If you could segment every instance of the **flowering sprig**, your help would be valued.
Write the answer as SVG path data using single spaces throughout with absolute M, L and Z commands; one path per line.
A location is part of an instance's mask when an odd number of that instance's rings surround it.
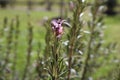
M 47 60 L 43 61 L 45 62 L 45 65 L 44 70 L 47 71 L 47 75 L 46 76 L 52 80 L 59 80 L 65 77 L 65 75 L 67 71 L 67 65 L 66 67 L 64 59 L 61 55 L 61 49 L 62 51 L 61 46 L 61 38 L 64 32 L 64 26 L 67 25 L 65 26 L 69 26 L 71 25 L 67 23 L 67 21 L 60 18 L 55 18 L 51 20 L 48 20 L 47 24 L 45 26 L 47 31 L 46 35 L 46 39 L 45 37 L 47 45 L 45 49 L 45 59 L 47 56 Z M 49 25 L 50 24 L 52 25 Z

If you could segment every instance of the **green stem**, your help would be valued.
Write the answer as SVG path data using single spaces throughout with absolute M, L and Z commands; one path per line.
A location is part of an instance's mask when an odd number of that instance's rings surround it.
M 15 80 L 16 73 L 16 69 L 17 59 L 17 51 L 18 43 L 19 31 L 19 18 L 20 17 L 16 16 L 16 31 L 15 35 L 14 48 L 14 56 L 13 63 L 13 67 L 12 80 Z
M 92 39 L 93 34 L 92 33 L 90 39 L 88 43 L 88 48 L 87 55 L 85 61 L 85 63 L 83 69 L 81 80 L 86 80 L 86 76 L 88 64 L 88 60 L 89 62 L 91 51 L 90 53 L 92 41 L 93 37 Z
M 33 35 L 33 28 L 30 23 L 28 23 L 29 29 L 29 36 L 28 34 L 29 38 L 28 45 L 29 46 L 27 52 L 27 62 L 25 67 L 23 76 L 22 80 L 25 80 L 26 76 L 28 72 L 28 68 L 30 64 L 31 58 L 32 45 Z

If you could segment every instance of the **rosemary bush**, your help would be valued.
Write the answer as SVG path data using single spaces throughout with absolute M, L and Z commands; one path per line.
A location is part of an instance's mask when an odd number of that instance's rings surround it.
M 20 38 L 22 32 L 20 29 L 20 21 L 19 16 L 16 16 L 14 20 L 13 18 L 9 27 L 8 24 L 8 18 L 5 17 L 3 26 L 1 30 L 2 30 L 0 37 L 2 41 L 0 45 L 0 54 L 4 53 L 6 55 L 0 56 L 0 80 L 53 80 L 90 80 L 92 76 L 92 74 L 96 73 L 98 68 L 102 66 L 102 62 L 98 61 L 99 57 L 103 57 L 106 58 L 106 54 L 110 53 L 114 53 L 113 49 L 114 50 L 116 46 L 116 43 L 111 43 L 107 45 L 104 45 L 104 38 L 103 40 L 104 32 L 104 24 L 103 20 L 104 16 L 103 13 L 104 8 L 103 1 L 99 0 L 97 0 L 93 1 L 93 5 L 89 5 L 88 1 L 82 0 L 75 0 L 70 2 L 70 9 L 73 13 L 72 12 L 73 16 L 69 15 L 71 16 L 65 14 L 65 19 L 63 14 L 62 18 L 58 17 L 46 20 L 45 21 L 44 26 L 46 30 L 45 41 L 46 46 L 45 47 L 43 52 L 41 48 L 42 46 L 39 40 L 36 40 L 37 46 L 34 46 L 33 44 L 35 40 L 34 33 L 34 27 L 30 18 L 29 17 L 28 26 L 26 31 L 29 35 L 24 35 L 27 39 L 26 41 L 22 41 L 25 45 L 26 49 L 25 56 L 25 63 L 21 64 L 24 66 L 22 73 L 20 73 L 17 69 L 18 54 L 23 54 L 18 52 L 18 51 L 23 49 L 19 47 L 20 43 L 19 42 L 19 36 Z M 36 55 L 35 59 L 33 59 L 33 51 L 36 51 Z M 119 71 L 115 77 L 119 79 Z M 70 17 L 69 19 L 66 17 Z

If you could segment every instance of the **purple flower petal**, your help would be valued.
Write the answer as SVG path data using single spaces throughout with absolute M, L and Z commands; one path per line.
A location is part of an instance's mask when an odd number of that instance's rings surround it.
M 59 19 L 55 19 L 51 21 L 51 25 L 52 29 L 55 33 L 56 37 L 59 38 L 62 36 L 63 32 L 63 26 L 62 25 L 65 20 Z

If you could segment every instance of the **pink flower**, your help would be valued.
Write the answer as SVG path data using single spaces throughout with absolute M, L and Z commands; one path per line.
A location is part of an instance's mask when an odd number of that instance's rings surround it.
M 63 32 L 63 28 L 62 23 L 63 25 L 64 20 L 60 19 L 53 19 L 51 22 L 52 29 L 58 39 L 59 38 L 62 36 Z
M 58 39 L 59 38 L 62 36 L 63 32 L 63 27 L 59 27 L 56 31 L 56 35 Z

